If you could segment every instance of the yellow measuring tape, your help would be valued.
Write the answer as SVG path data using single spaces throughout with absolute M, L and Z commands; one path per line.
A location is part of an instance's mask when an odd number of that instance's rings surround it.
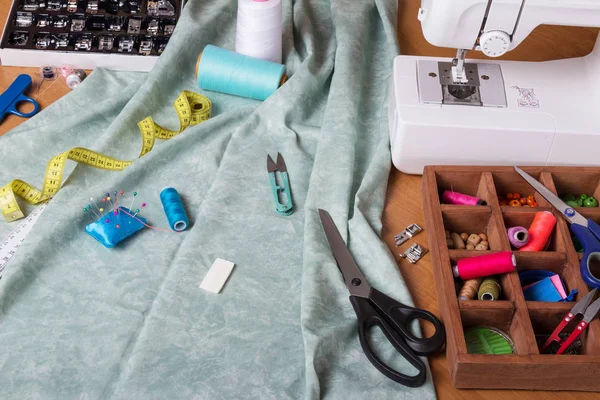
M 29 203 L 35 205 L 48 201 L 56 194 L 61 187 L 65 165 L 68 159 L 74 161 L 94 167 L 114 171 L 121 171 L 134 162 L 119 160 L 85 148 L 76 147 L 54 157 L 50 161 L 47 166 L 41 191 L 26 182 L 16 179 L 0 188 L 0 210 L 8 223 L 25 217 L 16 200 L 17 195 Z M 199 94 L 187 91 L 183 91 L 178 97 L 174 104 L 180 123 L 180 131 L 171 131 L 155 123 L 150 116 L 138 123 L 142 138 L 142 148 L 138 158 L 143 156 L 152 150 L 156 139 L 168 140 L 182 132 L 189 126 L 196 125 L 208 119 L 211 113 L 211 103 L 209 99 Z

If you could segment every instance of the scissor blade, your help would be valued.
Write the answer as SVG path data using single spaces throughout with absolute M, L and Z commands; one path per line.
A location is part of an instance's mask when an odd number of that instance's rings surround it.
M 600 310 L 600 299 L 595 300 L 586 310 L 584 314 L 583 320 L 588 323 L 593 319 L 594 319 Z
M 277 155 L 277 167 L 278 171 L 283 172 L 287 172 L 287 170 L 285 162 L 282 155 L 279 152 Z
M 271 155 L 268 155 L 267 160 L 267 168 L 268 174 L 277 170 L 277 166 L 276 164 L 270 156 Z
M 596 293 L 597 289 L 593 289 L 585 296 L 578 302 L 576 304 L 571 310 L 570 312 L 575 315 L 584 313 L 592 301 Z
M 519 174 L 539 193 L 554 207 L 571 223 L 578 224 L 587 227 L 588 223 L 586 219 L 578 213 L 571 207 L 564 202 L 545 186 L 518 167 L 514 166 L 514 170 Z
M 326 210 L 319 209 L 319 214 L 323 228 L 333 255 L 342 274 L 347 287 L 352 295 L 362 297 L 368 298 L 370 293 L 371 288 L 366 279 L 362 274 L 360 270 L 348 249 L 331 216 Z

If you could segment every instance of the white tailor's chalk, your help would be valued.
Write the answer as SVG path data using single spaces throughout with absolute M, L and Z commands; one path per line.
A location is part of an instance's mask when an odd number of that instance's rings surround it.
M 211 267 L 201 283 L 199 287 L 210 292 L 218 294 L 221 290 L 228 278 L 232 271 L 235 264 L 232 262 L 218 258 L 217 258 Z

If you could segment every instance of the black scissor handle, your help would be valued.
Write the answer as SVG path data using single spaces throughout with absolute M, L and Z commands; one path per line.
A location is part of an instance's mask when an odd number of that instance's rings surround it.
M 372 287 L 370 296 L 371 302 L 378 308 L 380 313 L 388 317 L 388 323 L 393 325 L 401 334 L 410 348 L 419 355 L 428 355 L 440 351 L 445 343 L 446 335 L 444 326 L 438 318 L 428 311 L 411 307 L 403 304 L 377 290 Z M 421 338 L 414 336 L 409 327 L 410 323 L 415 319 L 421 319 L 429 322 L 434 326 L 435 330 L 434 334 L 430 337 L 426 338 Z
M 350 300 L 357 316 L 359 337 L 362 349 L 369 360 L 379 371 L 387 377 L 399 383 L 409 387 L 418 387 L 424 385 L 426 378 L 426 367 L 422 360 L 416 355 L 406 343 L 398 331 L 383 319 L 367 298 L 350 296 Z M 376 354 L 372 348 L 367 336 L 369 329 L 377 325 L 382 331 L 387 339 L 402 356 L 413 366 L 418 370 L 418 374 L 413 376 L 407 375 L 397 371 L 383 362 Z

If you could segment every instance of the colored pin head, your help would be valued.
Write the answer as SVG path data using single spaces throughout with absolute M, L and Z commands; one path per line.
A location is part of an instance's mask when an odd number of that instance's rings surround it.
M 133 205 L 135 200 L 136 195 L 137 197 L 137 192 L 132 192 L 133 196 L 131 200 L 131 203 L 129 209 L 131 210 L 133 209 Z
M 146 207 L 146 203 L 142 203 L 141 207 L 143 208 Z
M 123 189 L 122 191 L 121 189 L 120 194 L 123 195 L 124 193 Z
M 140 209 L 136 209 L 136 214 L 140 212 Z
M 110 201 L 111 199 L 110 195 L 109 197 L 108 195 L 106 199 Z
M 87 207 L 87 209 L 91 209 L 91 205 L 88 204 Z
M 117 223 L 116 228 L 119 229 L 120 227 L 119 223 L 118 225 Z
M 105 222 L 108 223 L 111 221 L 109 219 L 105 219 Z
M 117 210 L 114 210 L 113 212 L 116 217 L 117 214 Z
M 106 198 L 103 198 L 102 201 L 105 202 L 106 202 Z
M 87 212 L 87 207 L 84 207 L 83 210 L 83 212 Z
M 99 211 L 102 212 L 105 210 L 103 208 L 99 208 Z
M 109 197 L 110 195 L 111 194 L 107 192 L 105 195 L 107 196 L 105 197 Z

